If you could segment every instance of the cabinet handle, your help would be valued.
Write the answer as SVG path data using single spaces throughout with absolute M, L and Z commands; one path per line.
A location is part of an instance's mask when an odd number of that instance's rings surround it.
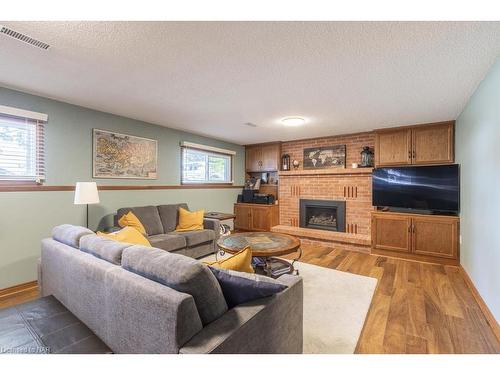
M 412 232 L 415 234 L 416 231 L 415 226 L 413 223 L 412 228 Z
M 411 151 L 412 150 L 408 150 L 408 157 L 410 160 L 412 156 Z
M 417 151 L 413 150 L 413 159 L 417 158 L 416 157 L 416 152 Z
M 411 230 L 411 225 L 409 225 L 408 228 L 408 233 L 411 233 L 412 229 Z

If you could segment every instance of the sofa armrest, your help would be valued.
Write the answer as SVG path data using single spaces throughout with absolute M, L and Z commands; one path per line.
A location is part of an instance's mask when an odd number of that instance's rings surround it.
M 220 236 L 220 220 L 211 218 L 204 218 L 203 224 L 205 229 L 209 229 L 214 230 L 215 234 L 215 241 L 217 241 Z
M 212 218 L 204 218 L 203 224 L 205 229 L 211 229 L 219 233 L 220 221 L 220 220 Z
M 302 353 L 303 343 L 303 285 L 301 277 L 288 275 L 284 275 L 276 280 L 288 285 L 288 288 L 274 296 L 261 299 L 239 305 L 228 311 L 220 318 L 206 326 L 180 349 L 180 354 L 223 353 L 238 353 L 242 354 L 253 353 L 258 354 L 277 353 Z

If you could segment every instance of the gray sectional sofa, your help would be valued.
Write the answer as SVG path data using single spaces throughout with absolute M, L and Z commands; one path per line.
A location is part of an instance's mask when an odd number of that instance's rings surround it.
M 276 280 L 257 275 L 243 274 L 248 277 L 287 285 L 286 289 L 270 297 L 263 298 L 228 308 L 218 281 L 208 267 L 200 261 L 183 255 L 154 248 L 116 242 L 96 235 L 88 229 L 66 224 L 54 228 L 52 238 L 43 239 L 39 267 L 39 283 L 42 296 L 53 295 L 86 325 L 116 353 L 302 353 L 303 292 L 302 280 L 299 276 L 284 275 Z
M 215 219 L 204 219 L 204 230 L 181 232 L 174 232 L 178 223 L 178 216 L 179 206 L 188 209 L 187 204 L 181 203 L 179 204 L 173 204 L 154 206 L 132 207 L 122 208 L 118 209 L 114 219 L 114 226 L 118 227 L 118 220 L 125 214 L 131 211 L 137 216 L 145 228 L 148 239 L 152 246 L 171 252 L 188 256 L 194 258 L 198 258 L 203 257 L 214 252 L 219 235 L 219 220 Z

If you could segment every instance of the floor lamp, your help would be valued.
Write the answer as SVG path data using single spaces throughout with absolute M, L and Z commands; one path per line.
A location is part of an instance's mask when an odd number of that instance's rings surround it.
M 99 199 L 98 191 L 96 182 L 77 182 L 75 190 L 74 203 L 76 205 L 86 204 L 86 227 L 89 228 L 89 204 L 96 204 L 100 202 Z

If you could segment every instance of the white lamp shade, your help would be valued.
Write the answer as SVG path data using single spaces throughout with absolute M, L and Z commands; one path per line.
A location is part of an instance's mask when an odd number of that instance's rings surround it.
M 99 203 L 99 198 L 97 186 L 96 182 L 77 182 L 76 184 L 74 200 L 74 204 L 94 204 Z

